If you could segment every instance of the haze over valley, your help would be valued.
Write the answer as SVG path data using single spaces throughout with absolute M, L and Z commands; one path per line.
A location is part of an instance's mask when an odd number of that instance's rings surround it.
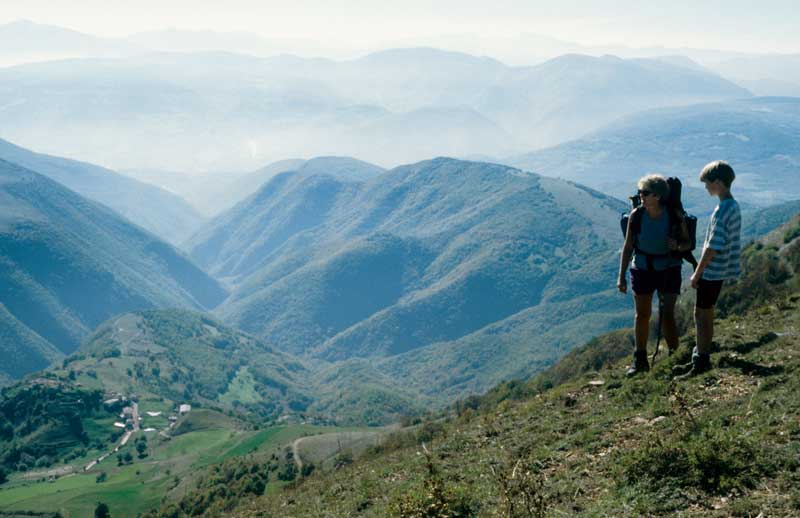
M 559 512 L 612 514 L 622 506 L 647 515 L 656 499 L 671 511 L 704 508 L 675 488 L 661 500 L 643 488 L 652 464 L 608 440 L 662 431 L 695 437 L 688 419 L 727 398 L 773 390 L 772 375 L 791 378 L 791 370 L 774 370 L 788 349 L 764 359 L 758 347 L 790 347 L 800 254 L 800 58 L 785 22 L 776 20 L 773 40 L 755 30 L 727 46 L 726 26 L 677 33 L 686 5 L 664 14 L 660 31 L 641 31 L 642 18 L 614 19 L 625 43 L 617 43 L 596 6 L 563 6 L 569 17 L 531 16 L 528 3 L 516 5 L 530 29 L 514 19 L 465 7 L 452 12 L 451 25 L 401 12 L 386 26 L 317 5 L 314 17 L 290 4 L 269 12 L 252 2 L 234 25 L 222 10 L 212 22 L 177 2 L 158 11 L 176 27 L 154 27 L 123 6 L 96 11 L 106 24 L 31 2 L 40 22 L 0 18 L 0 512 L 87 517 L 109 504 L 113 517 L 253 516 L 268 508 L 310 517 L 306 488 L 341 473 L 340 503 L 326 505 L 332 516 L 418 516 L 397 509 L 432 509 L 431 494 L 474 517 L 505 509 L 515 497 L 454 485 L 440 491 L 437 465 L 462 462 L 500 482 L 525 462 L 525 477 L 564 462 L 580 472 L 624 458 L 593 490 L 599 507 L 565 480 L 543 489 Z M 632 351 L 632 300 L 615 288 L 622 237 L 620 223 L 640 176 L 656 172 L 683 180 L 682 204 L 699 219 L 697 243 L 716 204 L 697 177 L 703 165 L 720 158 L 734 166 L 745 243 L 745 276 L 722 291 L 722 311 L 726 374 L 700 387 L 706 400 L 686 404 L 681 391 L 662 382 L 676 357 L 661 356 L 651 378 L 631 384 L 619 375 L 618 360 Z M 375 496 L 384 480 L 355 488 L 350 479 L 362 462 L 427 464 L 427 477 L 403 469 L 385 475 L 404 495 Z M 525 408 L 525 433 L 543 445 L 495 440 L 511 433 L 515 404 Z M 685 287 L 678 312 L 682 346 L 692 342 L 691 289 Z M 734 500 L 758 485 L 748 480 L 720 489 L 695 488 Z M 749 419 L 740 410 L 708 421 L 733 423 L 713 437 Z M 497 447 L 495 460 L 462 457 Z M 707 458 L 698 445 L 684 462 Z M 751 445 L 738 437 L 723 444 Z

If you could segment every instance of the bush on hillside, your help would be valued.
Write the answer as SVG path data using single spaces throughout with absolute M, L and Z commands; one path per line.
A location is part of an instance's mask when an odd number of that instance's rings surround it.
M 800 240 L 797 240 L 792 243 L 786 247 L 785 254 L 786 259 L 793 271 L 796 276 L 800 271 Z
M 470 518 L 477 515 L 478 505 L 470 497 L 467 489 L 462 487 L 450 487 L 435 462 L 431 453 L 423 445 L 426 467 L 426 474 L 422 488 L 410 491 L 404 494 L 400 500 L 393 505 L 392 515 L 401 518 Z
M 795 225 L 786 232 L 783 239 L 784 243 L 789 243 L 798 237 L 800 237 L 800 220 Z
M 771 474 L 776 468 L 769 454 L 748 438 L 725 430 L 710 428 L 699 433 L 674 441 L 665 442 L 656 434 L 652 435 L 643 448 L 631 452 L 622 459 L 623 474 L 620 485 L 635 486 L 656 494 L 666 485 L 678 488 L 698 488 L 710 494 L 723 495 L 733 490 L 753 489 L 762 476 Z
M 258 496 L 264 493 L 269 480 L 269 469 L 267 465 L 256 461 L 249 461 L 240 457 L 229 459 L 220 464 L 208 468 L 205 474 L 199 479 L 195 488 L 176 503 L 170 503 L 144 514 L 144 518 L 166 517 L 173 518 L 181 518 L 210 516 L 225 516 L 245 498 L 251 496 Z
M 718 314 L 723 317 L 733 314 L 742 314 L 750 308 L 760 306 L 778 297 L 786 296 L 789 289 L 785 282 L 793 275 L 788 266 L 780 257 L 776 246 L 764 246 L 759 243 L 754 243 L 745 247 L 742 252 L 742 274 L 738 281 L 724 286 L 717 305 Z

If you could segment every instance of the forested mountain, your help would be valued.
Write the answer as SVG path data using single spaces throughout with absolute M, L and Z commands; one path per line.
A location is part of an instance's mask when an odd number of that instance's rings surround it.
M 158 307 L 213 308 L 226 296 L 225 291 L 187 258 L 168 244 L 129 222 L 104 206 L 84 198 L 42 175 L 0 159 L 0 316 L 4 339 L 0 342 L 5 360 L 0 370 L 13 377 L 41 368 L 58 355 L 74 351 L 84 337 L 103 321 L 115 314 L 132 310 Z
M 619 313 L 628 302 L 610 292 L 609 281 L 617 267 L 615 252 L 619 238 L 618 217 L 625 204 L 580 186 L 497 165 L 441 158 L 393 169 L 367 181 L 352 181 L 328 174 L 282 173 L 251 197 L 212 221 L 207 229 L 193 238 L 189 247 L 194 260 L 236 287 L 217 312 L 226 322 L 269 340 L 280 350 L 335 361 L 361 357 L 386 358 L 408 352 L 408 358 L 374 368 L 391 377 L 417 363 L 411 357 L 419 353 L 421 359 L 434 343 L 441 362 L 427 365 L 450 387 L 461 377 L 461 391 L 474 390 L 510 372 L 533 371 L 591 333 L 619 325 Z M 499 365 L 478 376 L 488 361 L 486 350 L 512 354 L 511 349 L 519 352 L 518 362 Z M 559 320 L 564 328 L 543 335 L 542 324 Z M 595 310 L 579 324 L 570 324 L 587 307 Z M 414 385 L 426 385 L 421 378 Z
M 588 136 L 558 146 L 509 159 L 507 163 L 545 175 L 559 177 L 578 182 L 622 198 L 635 192 L 635 180 L 649 172 L 658 172 L 681 177 L 688 186 L 702 188 L 698 181 L 699 170 L 711 160 L 726 159 L 738 173 L 733 192 L 741 200 L 760 205 L 767 205 L 798 198 L 800 191 L 800 177 L 797 172 L 800 161 L 800 98 L 754 98 L 752 99 L 649 111 L 631 116 Z M 697 207 L 706 199 L 704 206 L 710 209 L 715 204 L 702 192 L 693 195 Z
M 33 152 L 0 139 L 0 159 L 11 162 L 49 177 L 81 195 L 110 207 L 126 218 L 173 244 L 177 243 L 196 230 L 203 220 L 199 212 L 178 196 L 147 183 L 140 182 L 105 168 L 83 162 Z

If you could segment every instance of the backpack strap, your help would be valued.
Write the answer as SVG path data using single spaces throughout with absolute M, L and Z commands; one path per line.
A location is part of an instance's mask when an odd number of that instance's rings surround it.
M 631 232 L 633 236 L 634 249 L 636 253 L 644 256 L 646 260 L 647 270 L 650 271 L 655 271 L 654 260 L 657 257 L 666 257 L 670 254 L 652 254 L 641 250 L 638 246 L 638 236 L 641 231 L 642 220 L 645 209 L 642 205 L 632 210 L 630 217 L 631 219 Z
M 638 234 L 641 232 L 641 227 L 643 214 L 644 210 L 645 210 L 643 206 L 638 206 L 632 210 L 630 214 L 631 230 L 633 237 L 635 246 Z

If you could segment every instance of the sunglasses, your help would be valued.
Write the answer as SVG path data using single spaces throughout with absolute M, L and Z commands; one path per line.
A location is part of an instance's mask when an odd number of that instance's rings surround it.
M 638 193 L 640 197 L 645 197 L 649 196 L 654 193 L 648 190 L 639 190 Z

